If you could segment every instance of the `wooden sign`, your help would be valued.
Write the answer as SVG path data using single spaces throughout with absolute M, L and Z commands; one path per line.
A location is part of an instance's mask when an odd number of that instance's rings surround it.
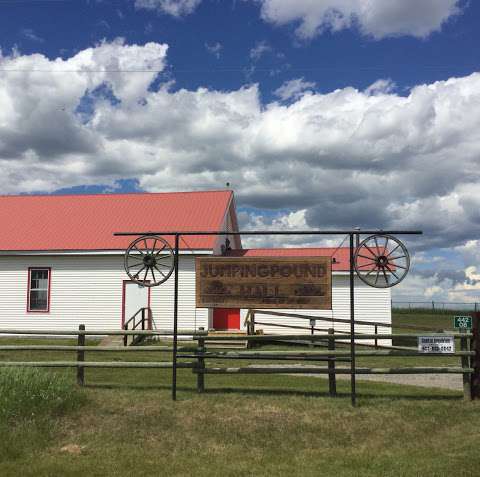
M 332 285 L 331 272 L 331 257 L 242 257 L 196 257 L 196 307 L 201 308 L 231 307 L 236 308 L 287 308 L 310 309 L 332 309 L 331 289 Z

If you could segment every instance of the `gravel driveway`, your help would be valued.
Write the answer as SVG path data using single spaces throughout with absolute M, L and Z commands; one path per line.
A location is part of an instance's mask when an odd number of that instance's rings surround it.
M 431 388 L 439 388 L 459 391 L 463 391 L 463 379 L 461 374 L 418 374 L 414 375 L 398 374 L 356 374 L 356 381 L 372 381 L 396 384 L 417 386 Z M 287 373 L 301 376 L 308 376 L 327 379 L 327 374 L 301 374 Z M 350 380 L 350 374 L 337 374 L 337 379 L 345 379 Z M 247 367 L 274 367 L 278 365 L 267 364 L 269 365 L 251 365 Z M 291 367 L 303 367 L 303 365 L 296 364 Z
M 379 375 L 356 375 L 356 381 L 374 381 L 405 385 L 411 385 L 432 388 L 440 388 L 452 390 L 463 390 L 463 380 L 461 374 L 434 374 L 412 375 L 377 374 Z M 350 379 L 350 375 L 337 375 L 337 379 Z M 321 375 L 315 375 L 319 377 Z

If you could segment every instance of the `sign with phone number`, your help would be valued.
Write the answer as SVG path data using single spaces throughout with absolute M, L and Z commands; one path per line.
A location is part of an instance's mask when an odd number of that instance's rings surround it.
M 434 353 L 447 354 L 455 352 L 455 342 L 454 337 L 450 336 L 433 336 L 423 337 L 419 336 L 418 339 L 418 351 L 421 353 Z

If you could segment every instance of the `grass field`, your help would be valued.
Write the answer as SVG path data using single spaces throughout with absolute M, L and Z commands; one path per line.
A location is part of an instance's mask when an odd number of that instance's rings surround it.
M 474 476 L 480 473 L 480 456 L 476 440 L 480 426 L 480 403 L 464 402 L 459 392 L 361 382 L 358 386 L 359 406 L 354 409 L 350 406 L 349 381 L 338 382 L 338 398 L 329 398 L 327 381 L 320 378 L 292 376 L 206 376 L 207 393 L 199 396 L 195 390 L 195 377 L 190 370 L 179 370 L 178 402 L 173 403 L 170 398 L 171 370 L 86 369 L 86 388 L 78 390 L 82 396 L 80 405 L 67 409 L 61 407 L 43 416 L 18 416 L 13 420 L 0 420 L 0 476 L 148 476 L 152 475 L 213 476 L 287 475 L 326 476 L 444 476 Z M 73 359 L 72 353 L 19 352 L 14 355 L 2 352 L 0 359 Z M 146 352 L 129 355 L 128 360 L 169 359 L 165 353 Z M 121 353 L 104 354 L 91 352 L 88 360 L 125 359 Z M 74 369 L 57 372 L 73 383 L 76 378 Z M 419 317 L 401 316 L 401 320 L 412 319 L 411 323 L 424 324 Z

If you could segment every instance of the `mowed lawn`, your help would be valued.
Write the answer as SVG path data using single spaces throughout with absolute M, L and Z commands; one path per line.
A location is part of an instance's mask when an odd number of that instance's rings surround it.
M 81 390 L 86 402 L 76 410 L 44 420 L 26 416 L 8 424 L 8 429 L 0 427 L 0 476 L 53 476 L 76 475 L 80 476 L 205 475 L 247 476 L 254 475 L 415 476 L 480 475 L 480 457 L 477 442 L 480 426 L 480 402 L 464 402 L 461 392 L 358 382 L 358 408 L 351 408 L 348 381 L 338 381 L 338 398 L 328 398 L 328 381 L 318 377 L 256 375 L 206 376 L 206 394 L 198 395 L 195 390 L 196 378 L 190 370 L 179 370 L 178 401 L 171 401 L 171 370 L 86 369 L 86 387 Z M 87 353 L 87 360 L 170 360 L 167 353 L 125 353 Z M 0 360 L 71 359 L 74 353 L 19 352 L 14 355 L 1 352 Z M 75 369 L 56 371 L 65 374 L 74 382 Z

